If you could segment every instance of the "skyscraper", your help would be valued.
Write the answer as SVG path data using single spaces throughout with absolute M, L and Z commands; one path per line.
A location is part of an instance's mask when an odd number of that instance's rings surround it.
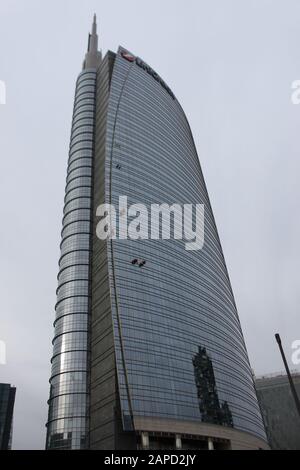
M 11 450 L 12 436 L 13 414 L 15 400 L 16 388 L 8 384 L 1 383 L 0 386 L 0 450 Z
M 120 46 L 116 54 L 109 51 L 103 59 L 98 49 L 95 17 L 82 70 L 77 79 L 67 175 L 58 283 L 47 435 L 47 448 L 135 449 L 150 448 L 172 449 L 233 448 L 267 448 L 266 438 L 238 315 L 213 215 L 190 128 L 184 113 L 173 92 L 157 73 L 141 59 Z M 129 205 L 142 204 L 147 208 L 154 204 L 204 204 L 205 214 L 204 247 L 196 251 L 186 250 L 184 240 L 116 237 L 112 226 L 109 239 L 102 240 L 95 234 L 99 220 L 97 209 L 102 203 L 118 206 L 120 196 L 126 196 Z

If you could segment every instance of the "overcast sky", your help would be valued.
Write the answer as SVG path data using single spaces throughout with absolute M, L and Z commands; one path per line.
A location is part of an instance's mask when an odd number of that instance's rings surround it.
M 273 334 L 280 331 L 291 368 L 291 342 L 300 338 L 299 318 L 300 288 L 299 263 L 300 247 L 299 195 L 300 107 L 291 103 L 291 83 L 300 77 L 300 0 L 110 0 L 106 2 L 89 0 L 0 0 L 0 79 L 5 81 L 7 89 L 7 105 L 0 105 L 0 214 L 1 218 L 0 249 L 0 339 L 7 344 L 7 365 L 0 365 L 0 381 L 17 385 L 13 448 L 44 448 L 49 384 L 52 328 L 67 159 L 75 81 L 83 60 L 93 13 L 97 13 L 100 26 L 100 44 L 104 52 L 122 45 L 141 57 L 159 73 L 175 93 L 186 113 L 192 129 L 214 212 L 238 308 L 252 367 L 257 374 L 271 373 L 284 369 Z

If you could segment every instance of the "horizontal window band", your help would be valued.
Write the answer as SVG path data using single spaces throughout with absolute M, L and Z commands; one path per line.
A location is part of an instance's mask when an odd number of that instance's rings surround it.
M 89 158 L 93 159 L 94 154 L 94 150 L 90 145 L 89 147 L 76 149 L 71 152 L 69 150 L 68 162 L 68 166 L 74 161 L 77 159 L 77 155 L 75 154 L 80 153 L 83 154 L 79 157 L 78 158 Z
M 72 135 L 69 146 L 69 152 L 71 151 L 74 146 L 75 145 L 84 141 L 91 142 L 89 141 L 94 142 L 94 132 L 92 131 L 85 131 L 87 130 L 80 132 L 75 135 Z
M 78 196 L 71 199 L 69 200 L 71 201 L 66 202 L 64 206 L 64 211 L 66 208 L 71 202 L 78 201 L 80 202 L 80 200 L 83 202 L 89 203 L 89 205 L 88 206 L 76 207 L 73 209 L 91 209 L 92 197 L 88 196 Z M 64 216 L 65 215 L 69 212 L 64 212 Z M 82 200 L 84 199 L 85 201 Z
M 56 295 L 60 294 L 59 293 L 59 290 L 66 285 L 70 283 L 79 282 L 83 281 L 87 283 L 88 284 L 90 284 L 90 279 L 88 278 L 78 278 L 63 282 L 62 284 L 57 287 L 56 291 Z
M 77 92 L 75 95 L 74 103 L 75 105 L 79 102 L 85 99 L 89 99 L 94 100 L 95 98 L 95 90 L 84 90 L 79 93 Z
M 94 109 L 90 109 L 88 110 L 82 110 L 78 112 L 78 109 L 74 114 L 72 119 L 72 123 L 71 128 L 73 129 L 78 122 L 83 119 L 93 119 L 95 118 L 94 113 Z
M 48 427 L 53 423 L 59 421 L 64 421 L 76 419 L 81 418 L 86 419 L 86 415 L 87 417 L 86 413 L 85 415 L 76 415 L 68 417 L 62 418 L 53 419 L 49 421 L 46 423 L 46 427 Z M 79 428 L 74 428 L 77 429 Z M 56 435 L 56 430 L 55 433 Z M 50 435 L 51 437 L 51 432 Z
M 60 244 L 60 248 L 62 251 L 63 246 L 62 246 L 70 237 L 74 237 L 80 235 L 91 235 L 91 231 L 87 231 L 80 232 L 82 231 L 71 234 L 70 234 L 63 238 Z M 81 240 L 81 238 L 77 238 L 77 241 Z M 74 238 L 74 244 L 76 240 Z
M 83 137 L 82 139 L 75 142 L 72 142 L 73 138 L 71 141 L 69 148 L 69 152 L 71 153 L 74 146 L 79 144 L 82 143 L 88 142 L 93 144 L 94 140 L 93 133 L 83 133 L 82 136 Z M 90 134 L 91 138 L 87 138 Z M 92 148 L 92 145 L 91 147 L 88 148 Z
M 96 89 L 95 82 L 89 82 L 89 80 L 86 80 L 86 82 L 77 87 L 75 93 L 75 99 L 81 95 L 82 93 L 89 92 L 94 94 L 94 95 L 96 99 Z
M 91 269 L 90 262 L 90 256 L 89 259 L 85 260 L 87 261 L 85 262 L 82 261 L 78 263 L 74 263 L 64 267 L 61 269 L 59 271 L 57 275 L 57 279 L 59 279 L 59 277 L 66 269 L 75 268 L 79 266 L 85 267 Z
M 91 207 L 78 207 L 80 208 L 73 209 L 65 214 L 62 220 L 63 225 L 64 223 L 64 221 L 66 217 L 74 212 L 79 211 L 90 211 L 91 213 Z M 91 221 L 92 219 L 92 212 L 91 214 Z
M 55 341 L 59 338 L 64 335 L 75 333 L 87 333 L 88 335 L 89 330 L 87 324 L 87 329 L 78 329 L 66 331 L 54 336 L 54 338 L 52 340 L 52 345 L 54 345 Z M 67 352 L 66 350 L 65 352 Z
M 72 295 L 59 300 L 55 305 L 55 311 L 57 307 L 61 302 L 62 302 L 69 299 L 78 298 L 84 298 L 91 299 L 91 295 L 90 294 L 86 294 L 86 295 L 81 294 L 79 295 Z
M 80 93 L 75 95 L 75 97 L 73 107 L 73 116 L 77 109 L 79 109 L 83 106 L 88 105 L 93 106 L 91 107 L 95 108 L 96 102 L 95 97 L 95 93 L 90 91 L 84 91 Z
M 86 312 L 74 312 L 61 315 L 56 318 L 53 324 L 54 328 L 59 320 L 64 319 L 66 317 L 78 315 L 83 315 L 87 316 L 87 322 L 91 313 L 88 311 Z
M 77 370 L 77 369 L 75 370 L 65 371 L 60 373 L 54 374 L 54 375 L 50 377 L 49 382 L 51 385 L 51 380 L 60 376 L 70 374 L 70 375 L 76 373 L 81 373 L 85 375 L 86 375 L 87 371 L 86 369 Z
M 91 153 L 90 158 L 93 158 L 93 147 L 91 146 L 89 147 L 83 147 L 75 150 L 71 150 L 73 151 L 69 153 L 69 159 L 68 163 L 70 163 L 70 161 L 73 155 L 77 152 L 85 151 L 89 151 Z M 84 157 L 87 158 L 89 158 L 89 156 Z
M 79 96 L 80 96 L 82 92 L 85 92 L 85 90 L 91 92 L 96 96 L 96 90 L 95 81 L 91 79 L 89 80 L 84 81 L 86 82 L 81 84 L 76 88 L 75 93 L 75 99 Z
M 74 120 L 71 127 L 71 134 L 78 128 L 85 125 L 88 126 L 95 126 L 95 120 L 94 115 L 90 116 L 82 117 L 76 119 L 76 121 Z M 83 123 L 81 124 L 81 121 L 85 121 L 84 125 Z M 79 123 L 80 125 L 78 125 Z
M 80 281 L 81 282 L 82 281 L 91 282 L 89 269 L 88 271 L 88 268 L 86 273 L 79 272 L 70 274 L 66 279 L 62 278 L 59 282 L 58 286 L 56 290 L 56 295 L 59 296 L 60 290 L 61 288 L 65 286 L 69 283 L 76 283 Z
M 79 160 L 86 160 L 84 165 L 81 165 L 84 167 L 89 167 L 93 168 L 93 151 L 92 153 L 91 150 L 89 155 L 80 155 L 76 158 L 74 158 L 70 161 L 68 163 L 67 178 L 69 175 L 74 169 L 81 168 L 81 166 L 77 167 L 70 169 L 74 164 L 76 162 Z M 88 166 L 87 163 L 90 163 Z M 77 152 L 81 152 L 80 150 Z
M 59 353 L 52 356 L 51 359 L 51 364 L 53 364 L 54 359 L 55 359 L 64 354 L 67 354 L 80 352 L 87 353 L 87 354 L 91 352 L 89 348 L 84 348 L 86 349 L 75 349 L 62 352 Z M 79 358 L 75 359 L 78 360 L 78 359 Z
M 46 426 L 47 429 L 51 427 L 52 424 L 57 422 L 58 421 L 62 421 L 72 420 L 76 418 L 86 419 L 86 415 L 75 415 L 77 416 L 61 418 L 53 419 L 51 421 L 47 421 Z M 56 439 L 58 440 L 54 442 L 58 444 L 61 442 L 63 444 L 60 446 L 58 445 L 50 448 L 54 451 L 55 449 L 60 450 L 68 450 L 64 442 L 64 439 Z M 82 429 L 84 430 L 86 429 L 86 425 L 85 425 L 81 427 L 83 428 L 75 428 L 74 432 L 75 431 L 78 431 Z M 80 450 L 80 444 L 78 441 L 78 446 L 74 449 Z M 50 439 L 52 437 L 52 433 L 48 430 L 49 435 Z M 55 429 L 55 434 L 56 436 L 57 432 Z
M 84 140 L 73 144 L 69 151 L 69 157 L 72 158 L 72 157 L 77 151 L 81 151 L 85 150 L 90 151 L 93 155 L 94 149 L 94 144 L 93 140 Z
M 85 78 L 89 75 L 94 79 L 96 80 L 97 73 L 96 69 L 84 69 L 84 70 L 80 72 L 77 78 L 77 79 L 76 83 L 80 83 L 82 78 L 84 79 Z
M 72 220 L 72 221 L 67 223 L 67 224 L 63 226 L 61 233 L 61 238 L 63 233 L 63 232 L 67 227 L 68 229 L 70 225 L 78 223 L 92 223 L 92 217 L 84 219 L 80 219 Z M 80 209 L 83 210 L 85 209 Z M 87 210 L 89 210 L 88 208 Z
M 84 112 L 89 112 L 94 113 L 95 108 L 95 104 L 93 103 L 83 103 L 74 107 L 73 116 L 73 120 L 74 122 L 77 116 Z
M 68 170 L 65 184 L 67 185 L 70 178 L 71 180 L 74 176 L 74 172 L 76 172 L 76 170 L 78 174 L 87 174 L 87 172 L 91 172 L 90 173 L 93 178 L 93 157 L 84 157 L 80 156 L 72 161 L 68 167 Z
M 85 106 L 91 106 L 91 110 L 94 110 L 96 105 L 95 98 L 95 96 L 84 96 L 83 97 L 83 93 L 78 99 L 76 97 L 76 99 L 73 106 L 73 116 L 75 115 L 78 110 Z M 86 94 L 91 92 L 86 92 L 85 95 Z
M 66 256 L 72 253 L 76 253 L 80 252 L 91 253 L 92 251 L 92 249 L 75 249 L 77 250 L 72 250 L 68 252 L 67 252 L 62 255 L 61 256 L 59 260 L 59 266 L 61 261 L 65 256 Z
M 68 182 L 68 178 L 74 171 L 82 169 L 89 169 L 90 171 L 91 177 L 92 175 L 92 171 L 93 165 L 84 165 L 77 167 L 68 172 L 68 174 L 66 180 L 66 184 L 67 184 L 71 181 L 73 180 L 71 178 Z M 75 159 L 74 161 L 76 161 Z
M 77 97 L 79 93 L 80 94 L 82 89 L 91 89 L 91 91 L 96 92 L 96 81 L 95 79 L 91 77 L 92 78 L 87 78 L 80 83 L 75 87 L 75 97 Z
M 66 246 L 64 246 L 61 250 L 61 256 L 63 256 L 66 254 L 68 254 L 73 251 L 81 251 L 86 250 L 90 252 L 92 251 L 92 247 L 90 241 L 91 240 L 82 240 L 82 238 L 79 242 L 79 240 L 69 243 L 69 241 L 66 241 Z M 73 236 L 78 236 L 77 234 Z M 89 235 L 91 234 L 87 234 L 85 235 Z M 70 237 L 74 235 L 68 236 Z
M 81 251 L 87 251 L 91 253 L 92 251 L 92 247 L 90 246 L 85 246 L 81 245 L 83 246 L 68 246 L 63 250 L 61 250 L 61 257 L 64 257 L 65 255 L 69 255 L 69 254 Z M 63 262 L 59 264 L 61 270 L 61 266 L 65 263 Z M 67 250 L 69 251 L 64 251 Z M 86 259 L 85 257 L 84 260 Z
M 74 129 L 71 129 L 71 136 L 70 141 L 71 141 L 76 137 L 79 135 L 90 134 L 94 135 L 95 131 L 95 127 L 94 122 L 90 122 L 92 123 L 87 123 L 74 127 Z
M 85 71 L 81 72 L 78 77 L 76 81 L 76 87 L 80 84 L 87 80 L 93 80 L 96 84 L 96 72 L 88 71 L 88 73 L 85 69 Z
M 93 144 L 94 142 L 94 134 L 90 132 L 82 132 L 71 138 L 71 140 L 69 146 L 69 154 L 71 153 L 73 148 L 76 146 L 85 142 L 91 143 Z M 86 144 L 90 147 L 88 148 L 93 148 L 93 145 Z
M 72 199 L 70 201 L 66 201 L 67 198 L 72 191 L 85 188 L 91 189 L 92 188 L 92 184 L 88 185 L 84 184 L 86 185 L 80 185 L 77 187 L 72 188 L 66 191 L 64 199 L 64 203 L 66 204 L 66 203 L 71 201 Z M 85 197 L 89 197 L 90 196 L 87 196 Z M 91 197 L 90 195 L 91 199 L 92 197 L 92 196 Z
M 96 82 L 96 76 L 97 78 L 96 72 L 96 70 L 94 74 L 94 71 L 87 71 L 86 69 L 80 73 L 77 78 L 76 83 L 76 87 L 83 82 L 87 80 L 92 80 Z
M 77 114 L 78 110 L 86 106 L 90 106 L 91 107 L 90 110 L 93 111 L 95 110 L 96 103 L 95 102 L 95 97 L 91 97 L 85 96 L 87 97 L 81 97 L 77 100 L 75 102 L 73 106 L 73 117 Z
M 74 209 L 64 216 L 63 220 L 62 221 L 62 230 L 68 226 L 70 224 L 74 222 L 81 222 L 79 221 L 86 222 L 92 222 L 93 220 L 93 216 L 92 211 L 90 207 L 85 207 L 87 208 L 82 208 Z
M 93 188 L 92 180 L 92 176 L 90 175 L 80 175 L 67 183 L 65 191 L 65 197 L 72 191 L 75 189 L 88 188 Z M 77 185 L 78 186 L 73 186 L 71 184 L 71 183 L 75 185 Z M 73 187 L 69 188 L 70 184 L 71 185 Z M 82 179 L 86 180 L 80 182 L 80 180 L 84 180 Z
M 66 206 L 72 202 L 76 200 L 83 199 L 87 199 L 90 204 L 91 204 L 91 199 L 93 199 L 89 196 L 79 196 L 77 197 L 76 197 L 65 203 L 64 208 L 64 210 Z M 82 208 L 87 208 L 86 206 Z
M 70 392 L 68 393 L 64 393 L 57 395 L 54 396 L 49 398 L 48 402 L 47 400 L 47 404 L 48 404 L 55 399 L 56 399 L 63 396 L 78 395 L 82 395 L 84 396 L 89 395 L 89 392 Z

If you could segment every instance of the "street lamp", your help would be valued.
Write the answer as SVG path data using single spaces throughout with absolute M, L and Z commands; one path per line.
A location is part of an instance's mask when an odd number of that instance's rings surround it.
M 299 416 L 300 418 L 300 403 L 294 383 L 289 369 L 283 349 L 280 336 L 278 333 L 275 336 L 277 342 L 280 350 L 287 374 L 289 380 L 290 386 L 292 393 L 296 406 Z

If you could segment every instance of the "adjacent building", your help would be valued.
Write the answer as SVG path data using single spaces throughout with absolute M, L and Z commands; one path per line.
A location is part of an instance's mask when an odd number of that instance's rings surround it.
M 266 437 L 240 323 L 212 210 L 190 127 L 180 103 L 164 80 L 143 60 L 122 47 L 115 53 L 110 51 L 102 58 L 94 19 L 82 71 L 77 78 L 67 174 L 57 296 L 46 447 L 53 449 L 214 449 L 249 449 L 268 448 Z M 184 239 L 121 239 L 112 231 L 106 240 L 99 239 L 96 233 L 98 221 L 97 208 L 102 204 L 119 205 L 119 196 L 127 196 L 128 205 L 141 204 L 150 209 L 150 204 L 205 204 L 205 240 L 203 250 L 186 251 Z
M 15 400 L 16 388 L 11 386 L 10 384 L 5 384 L 1 383 L 0 386 L 0 450 L 10 450 L 11 448 L 12 439 L 13 417 L 13 413 Z
M 256 379 L 256 383 L 257 393 L 264 420 L 269 443 L 272 449 L 277 450 L 300 450 L 300 419 L 290 387 L 289 381 L 286 373 L 267 376 L 263 376 Z M 300 373 L 293 373 L 292 376 L 298 396 L 300 397 Z

